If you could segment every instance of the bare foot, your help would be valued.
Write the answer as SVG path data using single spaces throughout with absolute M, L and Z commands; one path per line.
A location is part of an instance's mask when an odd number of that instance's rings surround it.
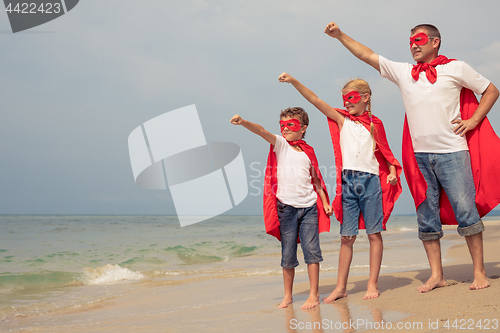
M 473 282 L 470 287 L 470 290 L 477 290 L 486 288 L 490 286 L 489 282 L 486 276 L 478 276 L 480 277 L 475 277 Z
M 319 296 L 314 296 L 310 295 L 308 299 L 306 301 L 301 307 L 300 309 L 311 309 L 319 305 L 320 305 Z
M 367 291 L 363 298 L 364 300 L 369 299 L 378 298 L 380 294 L 377 285 L 368 285 L 367 287 Z
M 446 281 L 443 276 L 436 278 L 435 278 L 431 276 L 423 285 L 417 288 L 417 290 L 421 293 L 425 293 L 430 291 L 436 288 L 445 287 L 446 285 Z
M 293 299 L 290 297 L 285 296 L 281 303 L 278 306 L 278 308 L 287 308 L 289 304 L 293 303 Z
M 345 289 L 337 289 L 337 288 L 327 297 L 323 298 L 323 301 L 326 302 L 332 302 L 336 300 L 347 296 L 347 293 Z

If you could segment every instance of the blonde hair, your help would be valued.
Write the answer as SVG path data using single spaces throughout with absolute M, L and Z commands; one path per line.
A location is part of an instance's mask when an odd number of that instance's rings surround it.
M 373 142 L 373 151 L 375 151 L 376 146 L 375 131 L 376 133 L 375 127 L 372 120 L 371 103 L 371 96 L 372 92 L 369 85 L 365 80 L 361 79 L 352 79 L 344 85 L 343 89 L 351 89 L 356 91 L 362 95 L 367 94 L 370 96 L 367 102 L 367 111 L 370 118 L 370 134 L 372 138 Z

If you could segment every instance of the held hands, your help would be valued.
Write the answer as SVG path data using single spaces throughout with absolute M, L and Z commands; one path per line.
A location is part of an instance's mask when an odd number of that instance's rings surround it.
M 237 125 L 242 125 L 244 121 L 245 120 L 238 115 L 234 115 L 230 121 L 232 124 Z
M 335 38 L 339 38 L 341 34 L 341 32 L 338 26 L 334 22 L 330 22 L 326 27 L 324 32 L 331 37 Z
M 457 125 L 453 130 L 456 135 L 464 136 L 467 132 L 473 130 L 478 124 L 477 122 L 472 119 L 465 120 L 459 119 L 455 119 L 457 120 L 452 121 L 452 124 L 457 124 Z
M 293 77 L 285 72 L 283 72 L 279 77 L 279 82 L 281 82 L 292 83 Z

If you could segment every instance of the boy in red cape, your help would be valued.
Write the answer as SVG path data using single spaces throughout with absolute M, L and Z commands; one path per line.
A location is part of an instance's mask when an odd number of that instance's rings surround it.
M 281 265 L 283 269 L 285 295 L 278 307 L 285 308 L 293 302 L 292 293 L 295 268 L 299 264 L 297 260 L 297 243 L 300 242 L 308 270 L 310 285 L 310 294 L 306 302 L 302 305 L 301 309 L 310 309 L 320 304 L 319 297 L 319 263 L 323 260 L 319 243 L 319 233 L 330 229 L 330 221 L 329 217 L 332 213 L 327 191 L 320 172 L 319 167 L 313 148 L 303 140 L 309 121 L 307 113 L 299 106 L 282 111 L 280 115 L 280 125 L 282 136 L 275 135 L 265 130 L 262 126 L 243 119 L 238 115 L 233 116 L 231 123 L 243 126 L 252 132 L 262 137 L 271 144 L 266 171 L 264 189 L 264 219 L 267 233 L 274 236 L 281 241 L 282 253 Z
M 440 239 L 443 235 L 442 223 L 458 224 L 458 233 L 465 237 L 473 263 L 474 280 L 470 286 L 471 290 L 487 288 L 489 284 L 484 267 L 482 233 L 485 228 L 481 218 L 500 202 L 500 141 L 485 118 L 499 96 L 499 91 L 493 84 L 462 61 L 453 61 L 439 54 L 441 35 L 436 27 L 428 24 L 418 25 L 411 30 L 410 50 L 416 65 L 391 61 L 375 53 L 369 48 L 359 43 L 343 33 L 335 23 L 331 22 L 326 26 L 325 33 L 338 40 L 355 56 L 374 68 L 399 87 L 405 107 L 406 116 L 403 137 L 403 163 L 406 178 L 416 206 L 420 238 L 425 249 L 431 270 L 431 277 L 417 289 L 421 294 L 436 288 L 446 286 L 441 259 Z M 474 93 L 482 96 L 478 104 L 475 100 Z

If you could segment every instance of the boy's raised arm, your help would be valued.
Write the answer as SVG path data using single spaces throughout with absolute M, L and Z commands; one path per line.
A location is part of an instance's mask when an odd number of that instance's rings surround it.
M 312 104 L 320 111 L 328 117 L 335 121 L 340 126 L 344 125 L 343 124 L 344 117 L 333 108 L 325 102 L 319 98 L 316 94 L 306 87 L 296 79 L 290 75 L 286 73 L 282 73 L 279 77 L 279 81 L 282 82 L 290 83 L 296 88 L 298 92 Z
M 242 126 L 254 133 L 260 136 L 274 146 L 276 141 L 276 136 L 263 128 L 261 125 L 250 122 L 242 118 L 238 115 L 234 115 L 230 121 L 233 124 Z
M 325 29 L 325 33 L 330 36 L 337 39 L 355 56 L 359 59 L 368 64 L 380 72 L 379 59 L 379 55 L 373 52 L 371 49 L 356 41 L 342 32 L 339 28 L 334 22 L 330 22 Z

